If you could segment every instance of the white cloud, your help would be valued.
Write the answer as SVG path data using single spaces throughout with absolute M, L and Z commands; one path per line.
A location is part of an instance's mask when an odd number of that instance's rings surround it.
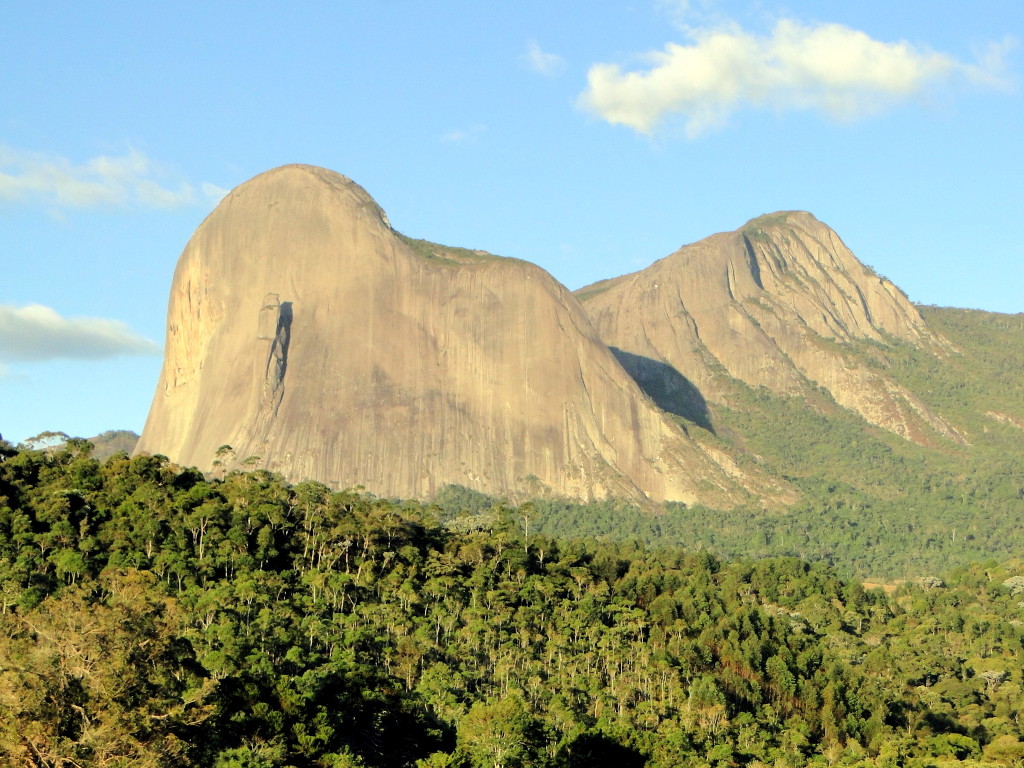
M 543 51 L 535 40 L 530 40 L 527 46 L 527 51 L 522 58 L 523 62 L 532 70 L 542 75 L 550 77 L 558 74 L 564 69 L 565 61 L 561 56 Z
M 45 306 L 33 304 L 24 307 L 0 306 L 0 368 L 6 362 L 34 362 L 56 359 L 100 359 L 121 355 L 153 355 L 161 353 L 159 344 L 138 335 L 122 322 L 97 318 L 63 318 L 54 310 Z
M 906 42 L 882 43 L 860 31 L 836 24 L 806 26 L 790 20 L 779 21 L 770 36 L 757 36 L 732 26 L 711 30 L 691 30 L 692 45 L 668 44 L 664 49 L 643 55 L 648 68 L 624 73 L 618 64 L 598 63 L 588 71 L 588 87 L 579 98 L 580 105 L 610 123 L 628 126 L 641 133 L 650 134 L 670 115 L 684 116 L 686 134 L 692 138 L 723 124 L 741 107 L 819 111 L 836 120 L 858 119 L 924 93 L 927 89 L 960 78 L 973 83 L 991 86 L 1005 84 L 1001 61 L 1013 43 L 1012 39 L 990 49 L 971 66 L 945 55 L 921 49 Z
M 142 153 L 133 149 L 120 156 L 98 156 L 78 164 L 62 156 L 16 149 L 0 144 L 0 201 L 27 204 L 40 204 L 56 208 L 137 207 L 168 209 L 195 204 L 201 200 L 193 186 L 183 181 L 168 183 L 165 178 L 170 174 Z M 215 196 L 207 188 L 223 192 L 212 185 L 203 184 L 201 193 L 203 197 L 215 202 Z

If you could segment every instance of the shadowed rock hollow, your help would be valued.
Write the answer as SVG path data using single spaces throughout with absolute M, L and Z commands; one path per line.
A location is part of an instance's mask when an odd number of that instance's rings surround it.
M 279 471 L 292 480 L 315 479 L 339 488 L 359 484 L 378 494 L 425 498 L 449 482 L 515 498 L 548 492 L 583 499 L 615 497 L 729 504 L 743 497 L 741 473 L 726 456 L 700 447 L 647 399 L 600 340 L 574 297 L 539 267 L 523 262 L 410 241 L 394 232 L 382 210 L 361 187 L 339 174 L 309 166 L 285 166 L 263 174 L 236 188 L 200 226 L 181 255 L 171 289 L 164 368 L 137 452 L 163 453 L 178 462 L 210 470 L 220 445 L 233 446 L 227 466 L 259 466 Z
M 914 395 L 880 371 L 868 369 L 854 351 L 856 342 L 889 343 L 898 339 L 942 354 L 950 348 L 947 341 L 930 331 L 917 310 L 897 287 L 858 261 L 834 231 L 806 212 L 783 212 L 756 218 L 737 231 L 718 234 L 683 248 L 639 272 L 594 284 L 577 292 L 603 341 L 616 349 L 633 375 L 666 408 L 657 394 L 665 389 L 664 375 L 656 373 L 656 364 L 713 402 L 723 397 L 723 374 L 784 394 L 804 394 L 824 386 L 836 401 L 873 423 L 911 440 L 927 442 L 937 435 L 959 442 L 960 436 Z

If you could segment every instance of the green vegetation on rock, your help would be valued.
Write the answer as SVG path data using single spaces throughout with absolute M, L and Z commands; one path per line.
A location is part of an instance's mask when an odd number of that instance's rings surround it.
M 427 260 L 437 263 L 452 265 L 474 264 L 500 260 L 506 258 L 483 251 L 442 245 L 421 239 L 416 239 L 397 233 L 403 243 L 419 256 Z

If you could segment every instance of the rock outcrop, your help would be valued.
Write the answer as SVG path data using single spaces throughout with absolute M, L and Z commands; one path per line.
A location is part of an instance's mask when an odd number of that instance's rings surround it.
M 608 497 L 730 504 L 744 497 L 744 476 L 726 455 L 700 446 L 652 404 L 601 341 L 575 298 L 544 271 L 530 263 L 412 241 L 394 232 L 382 210 L 361 187 L 339 174 L 309 166 L 284 166 L 263 174 L 236 188 L 199 227 L 179 259 L 170 296 L 164 368 L 137 452 L 163 453 L 178 462 L 210 470 L 219 454 L 225 467 L 266 467 L 294 480 L 315 479 L 336 487 L 360 485 L 380 495 L 424 498 L 450 482 L 513 498 L 549 493 L 584 499 Z
M 806 212 L 783 212 L 756 218 L 737 231 L 718 234 L 683 248 L 639 272 L 594 284 L 577 292 L 602 339 L 612 347 L 634 378 L 664 406 L 671 409 L 674 402 L 700 422 L 702 402 L 723 400 L 728 376 L 784 394 L 807 394 L 823 386 L 839 404 L 860 414 L 868 421 L 916 442 L 928 442 L 938 436 L 960 442 L 960 434 L 883 371 L 870 368 L 854 349 L 859 342 L 886 344 L 899 340 L 945 354 L 951 345 L 929 329 L 916 309 L 898 288 L 858 261 L 833 231 Z

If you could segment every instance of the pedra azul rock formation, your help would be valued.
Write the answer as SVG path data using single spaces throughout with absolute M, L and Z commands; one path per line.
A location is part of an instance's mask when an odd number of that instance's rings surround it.
M 289 165 L 262 174 L 233 190 L 199 227 L 180 257 L 171 288 L 164 367 L 137 452 L 163 453 L 176 462 L 210 470 L 222 445 L 234 450 L 220 458 L 227 466 L 266 467 L 294 480 L 314 479 L 335 487 L 361 485 L 380 495 L 424 498 L 450 482 L 513 498 L 550 493 L 583 499 L 612 497 L 731 505 L 745 497 L 744 485 L 751 482 L 723 452 L 699 445 L 645 396 L 600 339 L 575 298 L 542 269 L 525 262 L 412 241 L 394 232 L 382 210 L 361 187 L 341 175 L 316 167 Z
M 960 433 L 882 371 L 870 368 L 856 352 L 857 344 L 907 342 L 943 355 L 952 349 L 947 341 L 929 329 L 916 309 L 898 288 L 859 262 L 833 231 L 806 212 L 782 212 L 756 218 L 737 231 L 718 234 L 683 248 L 639 272 L 594 284 L 576 292 L 601 336 L 635 378 L 662 406 L 701 420 L 696 403 L 725 401 L 728 376 L 779 393 L 815 397 L 819 386 L 827 389 L 837 403 L 860 414 L 865 420 L 915 442 L 928 443 L 938 437 L 961 443 Z

